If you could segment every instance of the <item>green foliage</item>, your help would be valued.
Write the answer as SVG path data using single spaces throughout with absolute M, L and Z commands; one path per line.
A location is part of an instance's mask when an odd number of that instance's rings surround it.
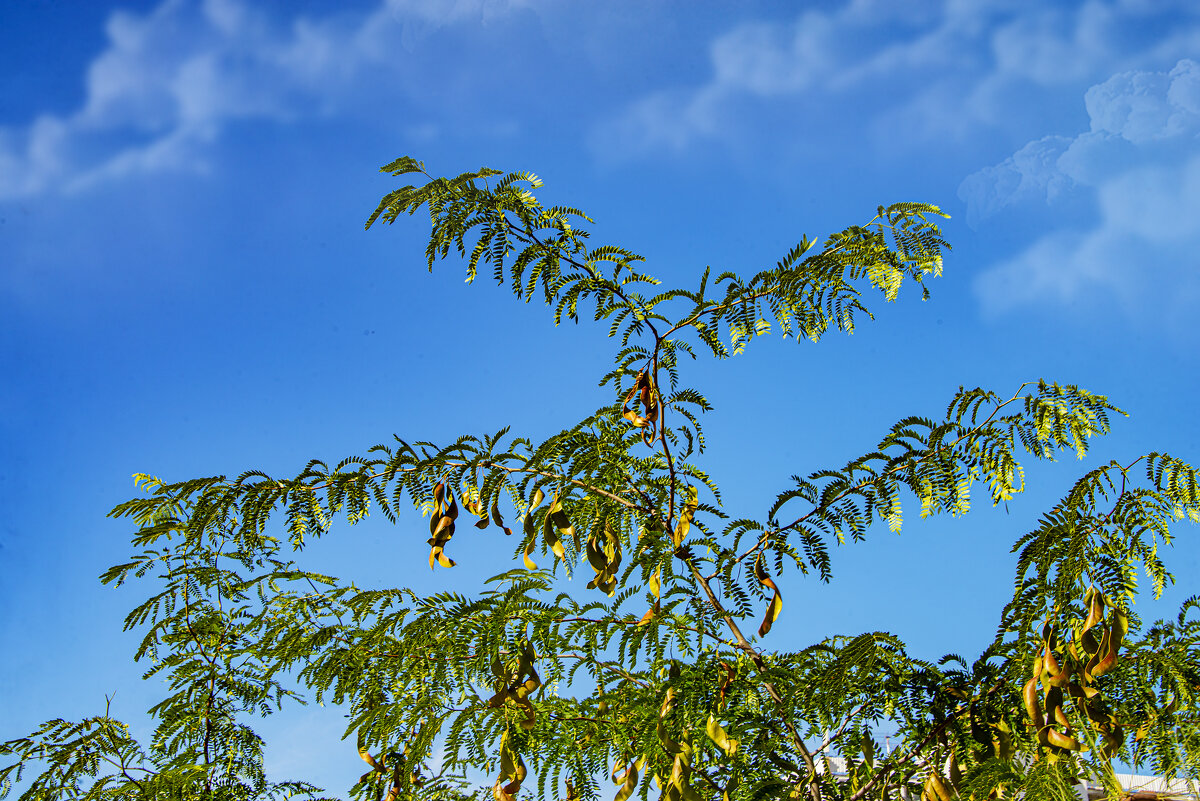
M 1173 620 L 1146 625 L 1132 608 L 1143 571 L 1156 597 L 1173 579 L 1161 556 L 1177 520 L 1200 518 L 1196 470 L 1158 452 L 1091 470 L 1014 548 L 1019 557 L 1013 600 L 1002 610 L 995 640 L 973 660 L 952 653 L 934 663 L 911 656 L 902 640 L 884 631 L 832 637 L 794 653 L 771 651 L 762 643 L 785 609 L 780 584 L 790 572 L 832 580 L 831 543 L 866 540 L 877 520 L 900 532 L 905 502 L 918 502 L 920 516 L 966 514 L 977 482 L 997 505 L 1025 489 L 1021 457 L 1050 460 L 1065 449 L 1083 458 L 1091 438 L 1108 432 L 1112 403 L 1077 387 L 1035 380 L 1007 395 L 962 387 L 939 418 L 904 416 L 867 453 L 839 467 L 797 475 L 757 519 L 727 514 L 715 478 L 704 469 L 703 393 L 680 384 L 685 356 L 733 357 L 767 332 L 815 341 L 831 328 L 851 332 L 869 286 L 893 302 L 905 284 L 941 274 L 944 243 L 930 204 L 897 203 L 815 245 L 806 236 L 773 267 L 749 276 L 703 272 L 695 288 L 660 291 L 636 254 L 613 245 L 592 246 L 582 211 L 539 203 L 537 176 L 485 169 L 449 179 L 429 177 L 420 162 L 402 157 L 383 170 L 422 180 L 385 195 L 367 225 L 426 210 L 430 214 L 429 267 L 453 254 L 466 260 L 468 281 L 485 267 L 520 300 L 542 299 L 558 321 L 590 313 L 620 345 L 600 385 L 612 388 L 611 403 L 540 443 L 502 431 L 441 444 L 396 438 L 331 466 L 316 460 L 290 478 L 255 471 L 172 483 L 139 475 L 144 494 L 112 510 L 137 525 L 133 555 L 101 576 L 104 583 L 147 582 L 153 592 L 125 621 L 144 635 L 136 656 L 170 693 L 149 711 L 158 725 L 145 747 L 108 715 L 74 724 L 58 720 L 2 746 L 4 786 L 34 771 L 20 798 L 240 799 L 318 797 L 311 785 L 267 781 L 262 743 L 247 721 L 308 699 L 343 705 L 365 773 L 349 793 L 356 799 L 464 799 L 480 771 L 490 775 L 495 801 L 524 797 L 755 801 L 762 799 L 1000 798 L 1068 798 L 1084 775 L 1112 783 L 1112 758 L 1192 780 L 1200 778 L 1200 626 L 1193 597 Z M 514 534 L 514 566 L 470 596 L 448 591 L 424 598 L 407 589 L 367 590 L 300 568 L 290 553 L 375 511 L 392 521 L 428 516 L 430 568 L 452 569 L 465 521 Z M 872 734 L 885 724 L 897 732 L 886 746 Z

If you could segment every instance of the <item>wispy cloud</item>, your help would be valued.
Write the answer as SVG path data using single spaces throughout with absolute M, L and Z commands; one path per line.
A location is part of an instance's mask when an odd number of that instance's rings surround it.
M 859 125 L 873 123 L 909 137 L 942 139 L 1005 124 L 1009 116 L 1023 112 L 1007 102 L 1016 86 L 1051 92 L 1083 86 L 1110 73 L 1114 63 L 1131 68 L 1194 52 L 1200 41 L 1200 7 L 1129 0 L 1094 0 L 1031 12 L 1028 4 L 1004 0 L 945 0 L 940 4 L 850 0 L 831 10 L 806 10 L 788 22 L 743 22 L 714 39 L 709 46 L 710 76 L 705 83 L 651 93 L 631 103 L 622 115 L 598 129 L 595 142 L 607 150 L 615 141 L 629 158 L 665 150 L 680 151 L 701 141 L 726 137 L 734 123 L 737 102 L 811 101 L 810 114 L 832 95 L 872 87 L 871 98 L 861 106 Z M 1140 33 L 1170 15 L 1174 22 L 1169 32 L 1154 38 Z
M 87 69 L 85 102 L 75 112 L 63 115 L 43 115 L 21 128 L 0 129 L 0 200 L 57 191 L 73 192 L 134 174 L 206 170 L 209 148 L 229 124 L 241 120 L 288 120 L 334 107 L 364 71 L 395 67 L 397 56 L 417 38 L 440 26 L 482 21 L 507 14 L 530 0 L 386 0 L 370 12 L 276 20 L 242 0 L 168 0 L 144 15 L 115 11 L 107 22 L 107 45 Z
M 1084 97 L 1091 128 L 1074 137 L 1052 136 L 1031 142 L 1000 164 L 980 170 L 963 181 L 958 194 L 968 203 L 969 219 L 976 224 L 1007 207 L 1052 200 L 1066 192 L 1087 193 L 1099 210 L 1093 225 L 1083 230 L 1049 232 L 1014 257 L 981 274 L 975 288 L 987 311 L 1000 312 L 1033 302 L 1068 302 L 1092 288 L 1102 287 L 1127 300 L 1165 277 L 1188 294 L 1200 278 L 1200 228 L 1195 221 L 1200 218 L 1200 64 L 1184 58 L 1168 71 L 1126 71 L 1088 89 Z

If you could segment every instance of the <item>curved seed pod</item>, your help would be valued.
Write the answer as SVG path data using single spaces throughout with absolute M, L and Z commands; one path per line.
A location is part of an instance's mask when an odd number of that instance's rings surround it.
M 594 529 L 587 541 L 585 551 L 587 559 L 596 573 L 595 578 L 587 583 L 588 588 L 599 588 L 611 597 L 615 592 L 617 581 L 616 577 L 621 560 L 621 545 L 619 536 L 613 532 L 610 521 L 605 520 L 602 528 Z
M 533 570 L 537 568 L 536 564 L 530 557 L 535 545 L 535 540 L 531 538 L 528 542 L 523 553 L 523 562 L 525 567 L 530 570 Z
M 639 428 L 647 425 L 645 418 L 638 416 L 634 411 L 625 411 L 623 415 L 624 418 L 630 421 L 633 426 Z
M 719 686 L 718 697 L 718 711 L 724 708 L 727 691 L 731 687 L 736 675 L 736 670 L 725 661 L 721 661 L 720 664 L 725 670 L 725 674 L 722 678 Z
M 543 526 L 543 539 L 545 543 L 558 559 L 565 559 L 565 549 L 562 543 L 557 530 L 554 524 L 552 513 L 555 511 L 556 507 L 561 508 L 556 499 L 545 518 Z
M 622 416 L 629 421 L 636 427 L 643 427 L 653 424 L 649 414 L 651 409 L 649 381 L 645 371 L 639 371 L 635 379 L 634 387 L 627 394 L 624 400 L 622 410 Z M 630 403 L 634 401 L 635 396 L 647 414 L 645 418 L 629 408 Z
M 433 538 L 437 540 L 448 530 L 453 530 L 455 524 L 453 519 L 448 516 L 442 516 L 436 519 L 433 532 Z
M 401 774 L 402 762 L 397 759 L 393 772 L 391 784 L 383 801 L 397 801 L 402 791 L 401 780 Z M 419 776 L 418 772 L 414 770 L 414 776 Z
M 934 801 L 952 801 L 955 795 L 938 774 L 935 772 L 930 774 L 927 780 L 926 785 L 927 790 Z
M 691 787 L 690 780 L 693 751 L 688 733 L 684 731 L 678 744 L 679 750 L 673 762 L 671 775 L 668 784 L 668 797 L 674 801 L 703 801 L 697 792 Z
M 585 548 L 585 553 L 587 560 L 598 576 L 603 575 L 607 566 L 607 560 L 604 553 L 602 545 L 595 531 L 593 535 L 588 537 Z M 595 581 L 591 581 L 588 586 L 590 588 L 595 586 Z
M 515 795 L 520 789 L 522 783 L 527 775 L 527 769 L 521 757 L 505 747 L 502 751 L 502 763 L 501 774 L 493 789 L 493 795 L 496 801 L 513 801 Z M 502 787 L 501 783 L 506 779 L 512 779 Z
M 1049 642 L 1046 642 L 1043 660 L 1044 680 L 1047 684 L 1057 687 L 1063 687 L 1069 683 L 1071 674 L 1071 670 L 1061 668 L 1050 647 Z
M 433 536 L 427 541 L 431 546 L 429 560 L 430 568 L 433 569 L 435 563 L 447 568 L 453 567 L 456 563 L 444 554 L 445 546 L 453 536 L 455 527 L 453 518 L 446 515 L 430 520 L 433 531 Z
M 1081 750 L 1082 746 L 1076 739 L 1067 735 L 1063 734 L 1052 727 L 1048 726 L 1044 730 L 1046 733 L 1046 739 L 1048 744 L 1055 747 L 1073 751 L 1077 751 Z
M 429 524 L 431 537 L 436 539 L 437 535 L 437 528 L 441 522 L 443 509 L 443 502 L 445 489 L 443 483 L 439 482 L 434 486 L 433 494 L 435 498 L 431 512 Z
M 435 564 L 439 564 L 445 568 L 450 568 L 455 566 L 456 562 L 444 554 L 444 544 L 450 539 L 451 530 L 446 535 L 438 540 L 433 541 L 429 558 L 429 565 L 432 570 Z
M 689 531 L 694 514 L 698 506 L 698 496 L 696 486 L 690 486 L 687 492 L 687 499 L 673 534 L 673 544 L 676 549 L 681 547 Z
M 1092 676 L 1099 677 L 1109 672 L 1116 667 L 1119 656 L 1119 651 L 1123 643 L 1124 638 L 1128 631 L 1128 619 L 1126 613 L 1121 608 L 1114 608 L 1106 635 L 1102 640 L 1102 651 L 1103 655 L 1091 671 Z
M 666 726 L 666 720 L 674 707 L 674 689 L 669 687 L 660 709 L 659 717 L 656 727 L 656 733 L 661 744 L 668 753 L 678 755 L 683 752 L 683 744 L 671 738 Z
M 652 446 L 658 437 L 657 424 L 660 411 L 657 392 L 652 377 L 645 371 L 639 371 L 633 387 L 625 397 L 622 407 L 622 417 L 627 420 L 636 428 L 643 428 L 642 439 L 647 446 Z M 642 415 L 629 408 L 634 399 L 642 411 Z
M 622 784 L 613 801 L 626 801 L 630 798 L 637 786 L 640 768 L 644 762 L 644 757 L 640 757 L 636 760 L 633 760 L 625 764 L 623 774 L 618 778 L 617 771 L 621 766 L 614 766 L 612 776 L 614 783 Z
M 1035 678 L 1027 681 L 1023 688 L 1022 696 L 1026 711 L 1030 718 L 1035 729 L 1040 730 L 1045 726 L 1045 720 L 1039 704 L 1038 693 L 1038 682 Z
M 1091 587 L 1085 595 L 1085 601 L 1089 607 L 1089 613 L 1084 623 L 1083 630 L 1088 631 L 1103 620 L 1105 603 L 1103 595 L 1095 588 Z
M 1107 710 L 1101 698 L 1094 697 L 1080 704 L 1084 713 L 1090 721 L 1100 727 L 1108 725 L 1111 721 L 1111 716 Z
M 728 756 L 732 756 L 736 753 L 739 743 L 737 739 L 730 738 L 713 715 L 711 713 L 706 726 L 706 733 L 711 740 Z
M 358 737 L 357 749 L 361 759 L 365 762 L 376 772 L 380 772 L 384 770 L 383 766 L 373 758 L 366 747 L 361 730 Z M 370 774 L 364 774 L 364 778 Z
M 1064 697 L 1062 689 L 1058 687 L 1052 686 L 1047 688 L 1044 700 L 1044 713 L 1049 721 L 1056 720 L 1057 712 L 1061 708 Z
M 595 542 L 589 541 L 588 547 L 589 555 L 589 560 L 596 568 L 596 563 L 593 559 L 593 549 L 597 559 L 600 563 L 596 577 L 591 584 L 604 592 L 610 597 L 614 595 L 618 583 L 617 576 L 622 558 L 622 551 L 620 537 L 613 530 L 609 521 L 606 519 L 600 536 L 595 537 Z
M 482 505 L 482 500 L 475 484 L 465 484 L 460 492 L 464 509 L 470 514 L 476 517 L 486 518 L 486 514 Z
M 560 537 L 569 538 L 577 544 L 576 532 L 565 512 L 561 503 L 556 495 L 547 513 L 547 525 L 557 529 L 556 541 Z M 559 558 L 565 558 L 565 551 L 560 554 L 558 549 L 551 548 Z M 559 549 L 563 549 L 560 541 Z
M 1124 638 L 1128 632 L 1129 628 L 1128 615 L 1124 609 L 1117 607 L 1113 609 L 1110 625 L 1110 629 L 1112 633 L 1114 647 L 1119 648 L 1123 643 Z
M 773 595 L 766 610 L 758 631 L 760 637 L 765 636 L 770 630 L 781 612 L 782 602 L 780 592 L 763 565 L 763 558 L 760 554 L 754 565 L 755 576 L 759 583 L 773 591 Z
M 1093 678 L 1097 678 L 1111 671 L 1116 665 L 1118 656 L 1117 649 L 1113 644 L 1112 630 L 1108 629 L 1102 635 L 1099 651 L 1089 662 L 1087 671 Z
M 505 534 L 510 536 L 512 532 L 511 528 L 506 527 L 500 512 L 497 499 L 493 501 L 490 512 L 490 516 L 500 528 L 501 527 Z
M 1073 728 L 1062 706 L 1058 706 L 1054 707 L 1053 714 L 1054 721 L 1061 725 L 1066 732 L 1069 733 L 1073 730 Z
M 948 788 L 956 790 L 961 786 L 963 777 L 962 771 L 957 761 L 957 752 L 952 750 L 949 758 L 946 772 L 948 781 Z
M 1099 650 L 1099 639 L 1091 628 L 1082 632 L 1080 639 L 1080 644 L 1083 655 L 1090 659 Z

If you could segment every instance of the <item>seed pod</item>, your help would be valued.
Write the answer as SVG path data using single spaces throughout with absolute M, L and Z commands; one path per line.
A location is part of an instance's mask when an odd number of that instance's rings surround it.
M 1023 699 L 1026 711 L 1030 718 L 1036 730 L 1041 730 L 1045 724 L 1045 720 L 1039 704 L 1038 695 L 1038 683 L 1037 679 L 1029 679 L 1023 687 Z
M 1048 744 L 1055 747 L 1073 751 L 1077 751 L 1081 750 L 1082 746 L 1077 740 L 1058 731 L 1052 727 L 1048 726 L 1044 729 Z

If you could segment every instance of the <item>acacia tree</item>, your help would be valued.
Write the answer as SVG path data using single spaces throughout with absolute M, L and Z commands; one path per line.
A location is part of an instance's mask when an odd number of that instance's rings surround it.
M 536 200 L 537 176 L 488 169 L 435 179 L 413 158 L 400 158 L 383 171 L 422 180 L 385 195 L 366 226 L 427 210 L 432 223 L 427 262 L 462 256 L 469 281 L 484 266 L 520 300 L 544 299 L 557 321 L 590 314 L 620 345 L 602 382 L 613 402 L 541 443 L 501 431 L 440 445 L 399 439 L 331 466 L 316 460 L 286 479 L 256 471 L 170 483 L 140 475 L 143 495 L 112 510 L 137 524 L 134 556 L 103 574 L 105 584 L 147 579 L 154 591 L 125 621 L 146 633 L 135 657 L 168 682 L 170 694 L 150 710 L 159 725 L 145 746 L 108 714 L 75 723 L 57 720 L 3 746 L 6 785 L 29 769 L 21 799 L 258 799 L 321 794 L 303 782 L 269 782 L 262 769 L 263 744 L 248 722 L 302 696 L 347 706 L 348 730 L 368 770 L 350 792 L 357 799 L 461 798 L 482 770 L 496 801 L 527 797 L 585 799 L 639 795 L 669 800 L 1069 798 L 1081 777 L 1101 778 L 1115 795 L 1112 759 L 1194 781 L 1200 771 L 1200 629 L 1194 596 L 1170 620 L 1144 620 L 1132 607 L 1143 571 L 1157 597 L 1172 578 L 1160 556 L 1176 520 L 1200 518 L 1196 470 L 1159 452 L 1088 471 L 1013 549 L 1019 554 L 1013 599 L 1000 611 L 995 640 L 976 658 L 918 659 L 888 632 L 831 637 L 795 653 L 770 650 L 766 639 L 784 607 L 779 582 L 788 571 L 831 580 L 830 543 L 865 539 L 879 520 L 898 532 L 903 499 L 915 497 L 922 516 L 967 513 L 972 486 L 983 485 L 996 505 L 1024 489 L 1020 455 L 1049 460 L 1064 449 L 1084 456 L 1090 437 L 1108 432 L 1112 403 L 1077 387 L 1034 380 L 1007 394 L 960 388 L 941 419 L 905 416 L 868 452 L 842 466 L 796 476 L 756 518 L 725 511 L 716 479 L 703 467 L 705 395 L 682 382 L 687 359 L 734 356 L 767 332 L 816 341 L 831 328 L 851 332 L 870 286 L 894 301 L 903 283 L 941 274 L 943 248 L 935 205 L 898 203 L 816 245 L 805 237 L 773 267 L 751 276 L 702 273 L 695 288 L 659 289 L 637 255 L 617 245 L 591 246 L 582 211 Z M 513 534 L 515 566 L 469 597 L 450 591 L 423 598 L 406 589 L 365 590 L 299 567 L 289 552 L 373 511 L 400 525 L 416 519 L 408 503 L 429 519 L 429 566 L 449 570 L 467 521 Z M 883 723 L 897 732 L 886 751 L 872 735 Z M 577 569 L 591 580 L 563 583 Z

